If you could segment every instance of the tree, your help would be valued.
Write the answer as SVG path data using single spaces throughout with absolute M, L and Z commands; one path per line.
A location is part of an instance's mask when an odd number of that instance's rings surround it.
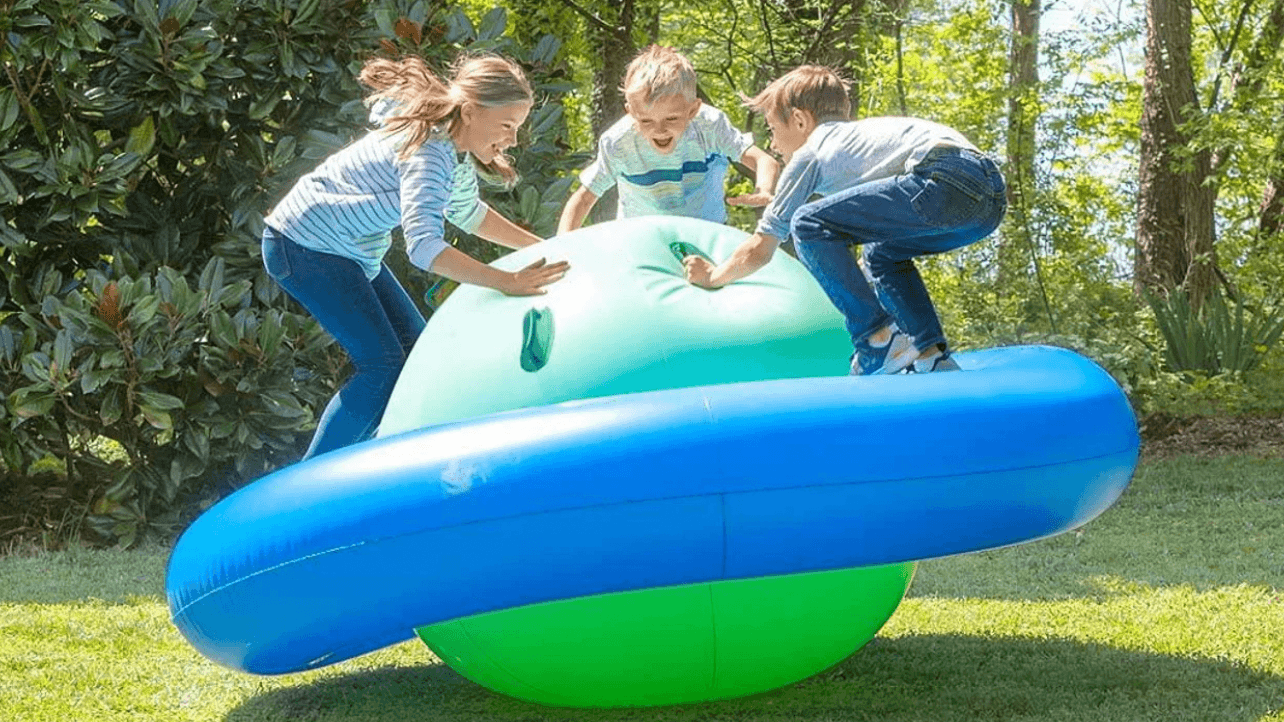
M 1284 36 L 1284 0 L 1274 0 L 1261 24 L 1259 32 L 1242 63 L 1235 69 L 1230 92 L 1229 111 L 1245 114 L 1260 101 Z M 1260 209 L 1258 225 L 1259 233 L 1269 236 L 1279 232 L 1284 221 L 1284 197 L 1280 196 L 1284 188 L 1284 132 L 1277 120 L 1267 176 L 1266 189 Z M 1214 173 L 1219 172 L 1226 167 L 1232 154 L 1232 143 L 1224 141 L 1214 152 L 1212 161 Z M 1231 40 L 1237 38 L 1244 25 L 1244 20 L 1252 3 L 1246 1 Z
M 1284 29 L 1284 0 L 1273 0 L 1263 17 L 1253 18 L 1254 0 L 1244 0 L 1235 13 L 1222 14 L 1230 20 L 1229 27 L 1218 28 L 1215 17 L 1204 16 L 1219 55 L 1207 102 L 1201 107 L 1194 88 L 1191 50 L 1190 1 L 1153 0 L 1148 5 L 1150 37 L 1147 44 L 1146 94 L 1143 106 L 1142 176 L 1135 285 L 1164 291 L 1184 287 L 1197 307 L 1218 280 L 1232 286 L 1219 267 L 1214 222 L 1219 194 L 1234 157 L 1254 133 L 1255 117 L 1269 78 L 1275 72 Z M 1267 179 L 1267 200 L 1260 213 L 1264 220 L 1270 218 L 1272 185 Z M 1179 193 L 1162 200 L 1156 196 L 1171 182 Z M 1179 215 L 1164 218 L 1174 202 Z M 1152 144 L 1161 142 L 1174 144 L 1161 149 Z M 1222 91 L 1224 80 L 1229 85 L 1223 100 Z M 1259 27 L 1255 36 L 1250 32 L 1254 23 Z M 1169 173 L 1167 182 L 1159 177 Z
M 1035 157 L 1037 146 L 1036 130 L 1039 113 L 1039 85 L 1038 65 L 1041 0 L 1013 0 L 1011 7 L 1011 26 L 1006 174 L 1010 222 L 1004 235 L 1004 258 L 1018 255 L 1031 241 L 1029 210 L 1035 183 Z
M 1284 113 L 1280 113 L 1278 124 L 1279 131 L 1276 135 L 1267 184 L 1259 214 L 1258 231 L 1262 236 L 1270 237 L 1279 234 L 1284 228 Z
M 1142 106 L 1137 232 L 1135 240 L 1134 288 L 1165 291 L 1183 287 L 1193 299 L 1201 300 L 1211 287 L 1217 260 L 1213 243 L 1213 196 L 1203 185 L 1211 170 L 1211 152 L 1193 146 L 1188 121 L 1199 112 L 1191 54 L 1191 0 L 1147 0 L 1147 21 L 1146 56 Z

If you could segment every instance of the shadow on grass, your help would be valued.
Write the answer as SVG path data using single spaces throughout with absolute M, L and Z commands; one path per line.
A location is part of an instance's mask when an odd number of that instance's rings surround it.
M 550 720 L 857 720 L 947 722 L 954 720 L 1074 720 L 1078 722 L 1195 719 L 1205 721 L 1254 722 L 1279 709 L 1284 698 L 1284 678 L 1224 662 L 1135 652 L 1064 640 L 927 635 L 878 640 L 843 662 L 810 679 L 782 689 L 749 698 L 676 707 L 602 710 L 552 709 L 507 698 L 474 685 L 443 666 L 379 669 L 266 693 L 250 699 L 227 715 L 224 722 L 259 722 L 286 720 L 388 722 L 404 720 L 479 720 L 535 722 Z

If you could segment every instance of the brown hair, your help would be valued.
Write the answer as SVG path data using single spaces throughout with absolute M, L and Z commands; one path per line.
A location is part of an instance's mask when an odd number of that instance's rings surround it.
M 817 123 L 839 120 L 849 120 L 851 112 L 848 90 L 850 83 L 828 67 L 813 65 L 802 65 L 773 81 L 757 95 L 744 102 L 749 108 L 765 116 L 769 114 L 780 120 L 787 119 L 792 108 L 809 112 Z
M 385 127 L 392 132 L 409 131 L 399 154 L 403 159 L 413 154 L 435 133 L 443 131 L 453 136 L 460 122 L 460 109 L 466 101 L 486 108 L 533 101 L 533 92 L 520 66 L 505 58 L 495 55 L 462 56 L 452 67 L 449 81 L 444 81 L 427 66 L 423 59 L 412 56 L 397 60 L 376 58 L 366 62 L 358 77 L 359 81 L 374 91 L 368 100 L 391 99 L 399 106 L 385 121 Z M 481 171 L 510 185 L 516 181 L 516 173 L 509 158 L 500 153 L 489 165 L 473 159 Z
M 641 51 L 627 66 L 621 89 L 624 94 L 642 93 L 643 102 L 649 104 L 660 98 L 676 95 L 693 102 L 697 97 L 697 78 L 694 68 L 689 59 L 671 47 L 652 44 Z

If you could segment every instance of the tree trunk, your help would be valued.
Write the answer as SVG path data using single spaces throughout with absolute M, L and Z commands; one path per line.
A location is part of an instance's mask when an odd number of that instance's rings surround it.
M 621 89 L 626 67 L 639 51 L 633 40 L 635 17 L 635 0 L 624 0 L 619 4 L 603 3 L 600 16 L 613 27 L 609 29 L 590 25 L 589 40 L 599 51 L 600 64 L 594 68 L 592 103 L 592 127 L 596 139 L 624 114 L 624 99 Z M 617 216 L 618 190 L 613 186 L 599 198 L 589 214 L 588 222 L 595 223 L 613 219 Z
M 1149 288 L 1163 293 L 1183 286 L 1197 304 L 1213 286 L 1216 270 L 1216 256 L 1213 241 L 1213 188 L 1203 186 L 1211 169 L 1209 152 L 1183 153 L 1190 140 L 1182 126 L 1189 116 L 1199 112 L 1191 60 L 1191 0 L 1147 0 L 1147 34 L 1142 104 L 1137 233 L 1135 238 L 1134 287 L 1138 290 Z
M 1005 228 L 999 262 L 1000 288 L 1005 277 L 1026 264 L 1021 262 L 1031 242 L 1029 211 L 1035 186 L 1036 127 L 1038 118 L 1038 39 L 1042 0 L 1013 0 L 1011 7 L 1011 32 L 1006 177 L 1010 221 Z
M 592 125 L 595 136 L 599 135 L 624 114 L 624 99 L 620 88 L 626 67 L 636 54 L 638 49 L 633 41 L 634 0 L 624 0 L 619 5 L 603 4 L 601 18 L 612 26 L 610 30 L 590 25 L 589 40 L 597 49 L 601 63 L 594 68 L 592 100 Z
M 1279 234 L 1284 228 L 1284 112 L 1277 123 L 1275 143 L 1270 164 L 1270 171 L 1262 204 L 1259 213 L 1259 233 L 1264 238 Z

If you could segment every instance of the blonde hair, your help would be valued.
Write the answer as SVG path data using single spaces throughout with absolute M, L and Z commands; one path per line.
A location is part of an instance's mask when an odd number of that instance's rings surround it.
M 533 101 L 533 91 L 520 66 L 502 56 L 488 55 L 461 56 L 452 67 L 449 80 L 444 82 L 421 58 L 410 56 L 397 61 L 379 58 L 367 61 L 357 79 L 373 91 L 368 103 L 387 98 L 399 106 L 385 121 L 385 128 L 392 132 L 409 131 L 399 154 L 404 159 L 415 153 L 429 138 L 443 130 L 453 137 L 459 128 L 461 108 L 466 101 L 486 108 Z M 508 185 L 515 183 L 518 177 L 510 159 L 499 153 L 490 164 L 483 164 L 473 156 L 473 161 L 483 173 Z
M 786 120 L 794 108 L 811 114 L 816 123 L 850 119 L 851 111 L 848 89 L 851 84 L 831 68 L 815 65 L 802 65 L 773 81 L 757 95 L 745 101 L 746 106 L 764 116 L 770 115 L 779 120 Z
M 625 96 L 640 92 L 644 103 L 649 104 L 660 98 L 671 96 L 679 96 L 692 103 L 697 99 L 697 80 L 695 70 L 689 59 L 672 48 L 653 44 L 639 53 L 627 66 L 621 89 Z

